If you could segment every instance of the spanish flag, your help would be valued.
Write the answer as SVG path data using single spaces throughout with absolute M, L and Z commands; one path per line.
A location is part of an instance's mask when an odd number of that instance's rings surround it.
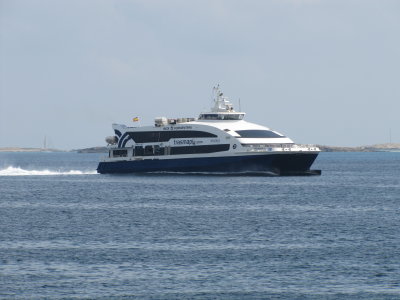
M 133 122 L 138 122 L 139 121 L 139 117 L 134 117 L 133 120 Z

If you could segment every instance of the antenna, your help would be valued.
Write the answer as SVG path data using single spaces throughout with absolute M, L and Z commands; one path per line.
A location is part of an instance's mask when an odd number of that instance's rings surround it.
M 239 97 L 239 112 L 242 112 L 241 107 L 241 100 Z
M 219 84 L 215 86 L 214 86 L 212 90 L 212 94 L 211 99 L 212 97 L 213 102 L 215 102 L 217 98 L 218 88 L 219 88 Z

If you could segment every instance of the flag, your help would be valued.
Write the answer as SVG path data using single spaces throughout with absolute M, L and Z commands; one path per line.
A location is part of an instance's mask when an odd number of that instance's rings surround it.
M 139 118 L 138 117 L 134 117 L 133 120 L 133 122 L 135 122 L 139 121 Z

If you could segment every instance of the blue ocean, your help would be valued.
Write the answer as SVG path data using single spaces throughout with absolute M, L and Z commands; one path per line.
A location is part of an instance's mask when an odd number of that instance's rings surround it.
M 400 299 L 400 153 L 379 152 L 375 153 L 321 153 L 312 168 L 322 170 L 322 176 L 300 177 L 273 177 L 255 176 L 150 174 L 146 175 L 99 175 L 95 170 L 102 154 L 52 153 L 0 153 L 0 299 L 7 299 L 122 299 Z

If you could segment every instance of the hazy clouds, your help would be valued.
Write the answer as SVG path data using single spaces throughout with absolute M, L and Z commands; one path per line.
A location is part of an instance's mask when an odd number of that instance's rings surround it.
M 132 116 L 140 116 L 142 125 L 151 124 L 156 116 L 197 116 L 199 112 L 211 106 L 211 87 L 218 83 L 235 104 L 240 97 L 243 110 L 247 112 L 247 119 L 273 128 L 286 134 L 299 143 L 315 143 L 335 145 L 357 145 L 388 142 L 390 128 L 393 142 L 400 141 L 399 113 L 400 109 L 400 2 L 396 1 L 206 1 L 89 1 L 10 1 L 0 0 L 1 34 L 0 45 L 1 96 L 0 101 L 0 146 L 40 146 L 45 134 L 49 137 L 55 147 L 67 149 L 103 145 L 104 136 L 112 134 L 111 122 L 130 124 Z

